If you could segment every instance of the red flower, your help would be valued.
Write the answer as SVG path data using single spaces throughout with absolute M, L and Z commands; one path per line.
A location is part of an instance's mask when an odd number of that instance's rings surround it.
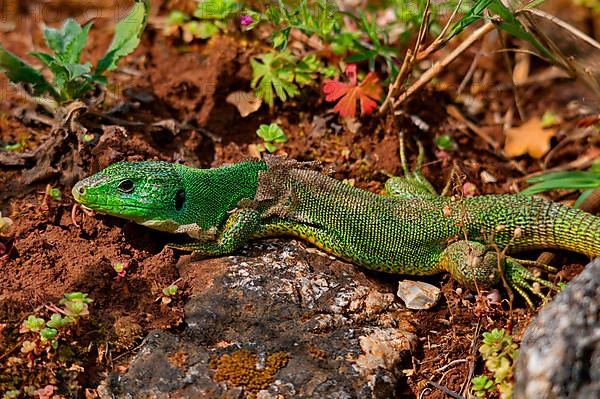
M 344 83 L 333 80 L 324 81 L 323 92 L 326 95 L 325 100 L 331 102 L 335 101 L 339 99 L 339 101 L 334 108 L 334 111 L 339 113 L 342 117 L 352 117 L 356 116 L 357 102 L 360 102 L 361 115 L 370 115 L 377 107 L 377 101 L 379 101 L 382 95 L 382 88 L 377 85 L 378 79 L 377 75 L 373 72 L 369 72 L 361 83 L 357 85 L 356 64 L 351 64 L 347 66 L 345 73 L 349 79 L 350 83 Z

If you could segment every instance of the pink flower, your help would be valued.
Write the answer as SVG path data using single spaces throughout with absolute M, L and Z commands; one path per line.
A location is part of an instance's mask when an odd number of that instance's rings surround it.
M 254 22 L 252 17 L 247 15 L 244 15 L 240 17 L 240 24 L 244 27 L 246 27 L 250 25 Z

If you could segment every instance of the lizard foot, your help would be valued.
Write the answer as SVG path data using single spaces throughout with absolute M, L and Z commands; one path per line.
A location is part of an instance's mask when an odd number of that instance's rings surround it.
M 556 269 L 550 266 L 542 264 L 538 262 L 525 260 L 520 260 L 510 257 L 506 257 L 504 261 L 504 274 L 506 281 L 510 287 L 519 293 L 525 300 L 529 306 L 533 308 L 534 305 L 528 293 L 528 292 L 533 294 L 545 301 L 547 298 L 529 282 L 537 283 L 558 292 L 561 289 L 557 285 L 536 276 L 523 266 L 528 265 L 539 267 L 549 271 L 556 271 Z

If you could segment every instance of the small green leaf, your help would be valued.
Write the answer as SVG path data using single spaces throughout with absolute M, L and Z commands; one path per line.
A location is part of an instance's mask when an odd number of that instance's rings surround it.
M 47 188 L 46 192 L 49 197 L 56 201 L 61 201 L 62 199 L 62 195 L 59 188 L 53 187 L 49 185 L 48 185 Z
M 4 72 L 9 80 L 14 83 L 21 83 L 30 84 L 32 95 L 38 96 L 48 92 L 58 99 L 58 94 L 46 80 L 41 73 L 9 51 L 0 44 L 0 71 Z
M 550 111 L 546 111 L 543 115 L 541 121 L 541 127 L 544 128 L 548 128 L 558 124 L 559 123 L 559 119 L 557 114 L 555 113 Z
M 58 332 L 56 329 L 47 327 L 40 331 L 40 336 L 42 341 L 47 341 L 52 340 L 57 336 Z
M 34 315 L 29 315 L 27 319 L 24 321 L 24 325 L 26 329 L 33 332 L 37 332 L 42 330 L 44 328 L 45 324 L 45 320 Z
M 311 85 L 316 83 L 314 76 L 317 73 L 322 69 L 322 64 L 315 54 L 311 54 L 306 56 L 300 60 L 294 69 L 295 77 L 295 82 L 301 85 Z
M 219 28 L 213 23 L 209 21 L 192 21 L 187 23 L 183 25 L 183 30 L 191 34 L 194 38 L 203 39 L 207 39 L 213 36 L 219 32 Z
M 81 27 L 74 19 L 68 18 L 63 24 L 62 29 L 57 29 L 44 26 L 43 31 L 44 38 L 48 47 L 54 52 L 59 59 L 66 60 L 63 56 L 65 55 L 66 49 L 71 43 L 82 31 Z
M 440 135 L 435 138 L 435 143 L 439 150 L 452 151 L 456 150 L 458 146 L 451 136 L 447 135 Z
M 6 391 L 3 396 L 2 399 L 14 399 L 18 398 L 21 392 L 18 390 L 8 390 L 10 391 Z
M 165 296 L 172 296 L 176 295 L 178 289 L 177 285 L 173 284 L 169 286 L 164 288 L 163 291 L 162 291 Z
M 87 42 L 89 31 L 92 25 L 90 22 L 74 36 L 70 42 L 67 42 L 62 57 L 63 62 L 71 64 L 76 64 L 80 62 L 81 54 Z
M 287 137 L 281 128 L 275 123 L 271 123 L 270 125 L 262 124 L 257 131 L 257 135 L 265 141 L 270 142 L 277 142 L 281 143 L 287 141 Z
M 274 144 L 267 142 L 265 142 L 264 145 L 265 149 L 270 153 L 277 151 L 278 147 Z
M 190 19 L 189 18 L 185 13 L 181 12 L 183 11 L 173 10 L 167 17 L 166 21 L 167 25 L 174 26 L 181 26 Z
M 134 5 L 129 15 L 118 23 L 115 28 L 115 34 L 109 48 L 103 58 L 99 61 L 96 69 L 94 73 L 94 77 L 99 77 L 106 71 L 110 71 L 116 69 L 118 63 L 121 59 L 135 50 L 140 42 L 142 34 L 145 28 L 150 11 L 150 0 L 136 0 Z
M 82 302 L 88 304 L 92 303 L 93 301 L 92 299 L 88 297 L 88 294 L 79 292 L 73 292 L 71 293 L 66 293 L 64 294 L 64 298 L 60 300 L 59 304 L 63 304 L 70 301 L 77 302 Z
M 578 189 L 583 190 L 599 188 L 600 186 L 600 176 L 589 169 L 588 171 L 577 171 L 555 172 L 545 174 L 528 179 L 528 183 L 534 183 L 533 185 L 525 189 L 520 193 L 523 195 L 533 195 L 550 190 L 561 189 Z
M 493 390 L 494 385 L 493 381 L 488 378 L 488 377 L 484 375 L 479 375 L 481 376 L 474 377 L 472 381 L 472 388 L 475 394 L 478 398 L 482 398 L 486 397 L 489 392 Z
M 274 52 L 262 54 L 251 59 L 250 61 L 253 72 L 253 78 L 251 82 L 251 87 L 255 89 L 256 96 L 263 99 L 270 107 L 273 107 L 275 95 L 285 102 L 288 97 L 293 97 L 299 94 L 299 88 L 293 83 L 294 75 L 291 71 L 296 60 L 289 52 L 285 51 L 280 53 L 274 53 Z
M 70 324 L 74 321 L 72 318 L 68 317 L 64 317 L 58 313 L 54 313 L 53 315 L 52 313 L 50 320 L 45 324 L 49 327 L 59 329 L 57 328 L 62 328 Z

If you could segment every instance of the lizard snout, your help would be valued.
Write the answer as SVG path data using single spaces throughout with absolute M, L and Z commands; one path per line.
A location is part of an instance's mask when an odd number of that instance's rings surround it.
M 75 200 L 79 202 L 81 198 L 85 195 L 87 188 L 87 181 L 83 180 L 75 184 L 75 185 L 72 190 L 72 194 Z

